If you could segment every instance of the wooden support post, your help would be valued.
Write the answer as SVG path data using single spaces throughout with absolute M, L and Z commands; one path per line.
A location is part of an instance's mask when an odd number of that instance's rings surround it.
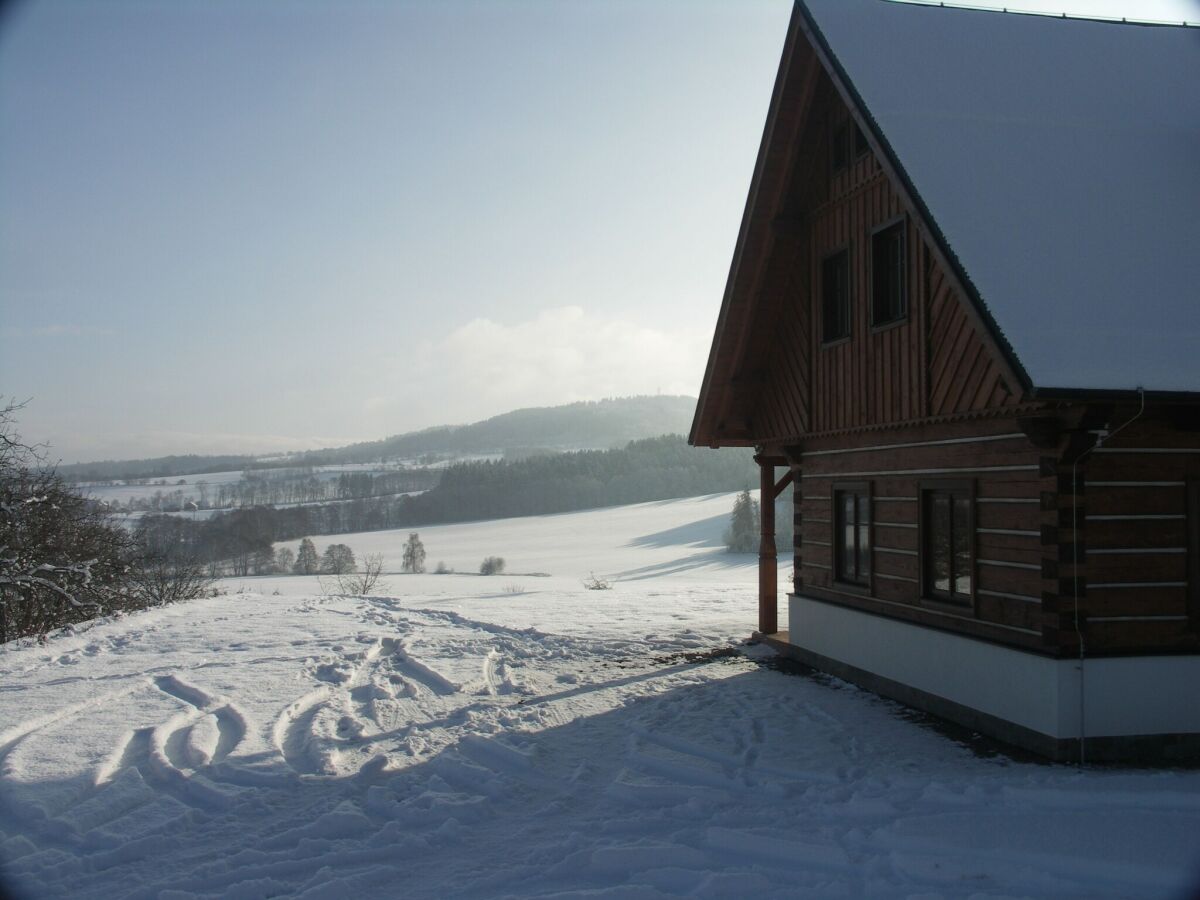
M 763 634 L 775 634 L 778 630 L 777 593 L 777 550 L 775 542 L 775 530 L 774 499 L 777 494 L 774 475 L 775 469 L 774 464 L 760 459 L 760 514 L 761 526 L 759 560 L 759 618 L 758 631 Z

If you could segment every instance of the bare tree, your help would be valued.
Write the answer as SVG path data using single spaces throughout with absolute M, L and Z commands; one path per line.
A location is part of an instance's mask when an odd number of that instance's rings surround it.
M 402 564 L 402 571 L 409 573 L 421 573 L 425 571 L 425 565 L 426 551 L 417 532 L 410 533 L 404 548 Z
M 278 572 L 285 574 L 292 572 L 295 563 L 295 553 L 290 549 L 286 547 L 278 547 L 275 552 L 275 567 Z
M 324 574 L 342 575 L 354 572 L 356 568 L 356 564 L 353 552 L 349 546 L 344 544 L 331 544 L 326 549 L 322 559 L 321 567 Z
M 383 556 L 379 554 L 365 555 L 355 571 L 336 574 L 329 578 L 322 578 L 323 593 L 335 593 L 343 595 L 362 596 L 369 594 L 373 591 L 386 591 L 389 587 L 388 583 L 382 579 L 383 569 Z
M 300 542 L 293 570 L 294 574 L 309 575 L 316 574 L 320 568 L 320 559 L 317 554 L 312 538 L 305 537 Z

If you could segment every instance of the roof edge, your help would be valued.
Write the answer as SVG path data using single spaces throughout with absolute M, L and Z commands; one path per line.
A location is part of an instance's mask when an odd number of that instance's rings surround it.
M 711 441 L 715 434 L 703 434 L 701 427 L 710 400 L 712 381 L 734 291 L 734 286 L 737 282 L 752 221 L 764 175 L 769 150 L 774 134 L 774 129 L 795 51 L 796 40 L 800 32 L 800 5 L 798 0 L 794 4 L 781 52 L 781 57 L 763 126 L 763 130 L 735 247 L 729 270 L 704 376 L 697 400 L 696 410 L 688 437 L 688 444 L 694 446 L 703 445 L 718 446 Z

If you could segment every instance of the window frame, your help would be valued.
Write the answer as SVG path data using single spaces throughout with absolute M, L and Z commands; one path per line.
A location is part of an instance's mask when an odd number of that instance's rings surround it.
M 1200 631 L 1200 478 L 1191 478 L 1186 481 L 1186 510 L 1187 558 L 1186 573 L 1187 579 L 1186 602 L 1190 626 L 1193 631 Z
M 872 481 L 844 481 L 832 483 L 830 498 L 832 509 L 830 518 L 831 532 L 831 569 L 834 581 L 839 587 L 862 593 L 873 594 L 875 573 L 874 558 L 875 532 Z M 842 566 L 844 544 L 842 539 L 844 535 L 841 499 L 846 493 L 856 497 L 855 504 L 856 519 L 854 524 L 855 532 L 854 559 L 858 562 L 861 551 L 858 539 L 859 529 L 864 524 L 857 520 L 860 498 L 865 498 L 867 506 L 867 559 L 866 572 L 856 571 L 857 579 L 846 579 Z
M 973 615 L 977 614 L 978 588 L 977 516 L 976 483 L 974 479 L 939 479 L 922 481 L 918 484 L 918 524 L 919 596 L 922 605 L 963 613 L 968 611 Z M 938 493 L 951 495 L 950 572 L 951 591 L 943 592 L 933 588 L 933 556 L 930 550 L 933 526 L 930 520 L 930 498 Z M 970 594 L 960 594 L 954 590 L 955 577 L 953 544 L 954 530 L 953 500 L 957 496 L 967 501 L 967 535 L 969 560 Z
M 872 228 L 870 232 L 869 259 L 870 268 L 869 281 L 870 300 L 869 312 L 872 331 L 878 331 L 893 327 L 908 321 L 910 312 L 909 295 L 908 225 L 907 216 L 902 214 Z M 877 243 L 883 234 L 894 229 L 898 230 L 901 246 L 899 284 L 899 300 L 900 312 L 893 317 L 881 321 L 877 314 L 879 306 L 877 298 L 878 288 L 878 276 Z
M 820 260 L 820 326 L 822 347 L 831 347 L 850 340 L 853 334 L 852 267 L 852 245 L 848 242 L 823 255 Z M 838 256 L 845 256 L 845 333 L 839 336 L 830 338 L 826 336 L 827 306 L 825 291 L 826 283 L 825 265 Z

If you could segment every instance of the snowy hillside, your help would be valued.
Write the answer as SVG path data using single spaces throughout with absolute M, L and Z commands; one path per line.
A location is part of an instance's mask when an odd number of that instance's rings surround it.
M 346 543 L 356 555 L 382 554 L 387 572 L 400 571 L 404 544 L 410 532 L 417 531 L 427 552 L 427 566 L 431 571 L 439 560 L 459 573 L 476 573 L 484 556 L 499 555 L 507 561 L 504 582 L 519 581 L 528 589 L 576 588 L 588 574 L 616 580 L 642 580 L 668 576 L 689 581 L 749 584 L 757 580 L 757 556 L 727 554 L 722 539 L 736 495 L 731 493 L 543 516 L 532 516 L 488 521 L 313 537 L 318 549 L 329 543 Z M 289 592 L 315 590 L 315 579 L 273 578 L 259 583 L 267 591 L 283 586 Z M 444 577 L 430 575 L 395 583 L 407 590 L 438 591 L 446 588 Z M 453 593 L 480 590 L 479 584 L 454 582 Z M 531 573 L 554 576 L 549 582 L 519 577 Z M 256 586 L 257 579 L 233 579 L 230 585 Z M 276 545 L 296 550 L 299 540 Z M 790 559 L 785 559 L 781 568 L 790 569 Z
M 505 556 L 513 575 L 392 576 L 385 597 L 320 597 L 312 578 L 248 579 L 229 583 L 248 591 L 105 622 L 39 646 L 0 648 L 0 858 L 6 883 L 21 898 L 119 898 L 671 897 L 1174 897 L 1200 870 L 1200 772 L 1070 768 L 980 756 L 890 703 L 831 679 L 780 672 L 760 649 L 740 646 L 754 622 L 754 558 L 727 556 L 718 546 L 732 497 L 723 496 L 549 517 L 421 529 L 430 559 L 473 570 L 485 555 Z M 338 536 L 359 554 L 379 552 L 394 564 L 406 533 Z M 584 591 L 579 579 L 590 572 L 616 579 L 610 591 Z

